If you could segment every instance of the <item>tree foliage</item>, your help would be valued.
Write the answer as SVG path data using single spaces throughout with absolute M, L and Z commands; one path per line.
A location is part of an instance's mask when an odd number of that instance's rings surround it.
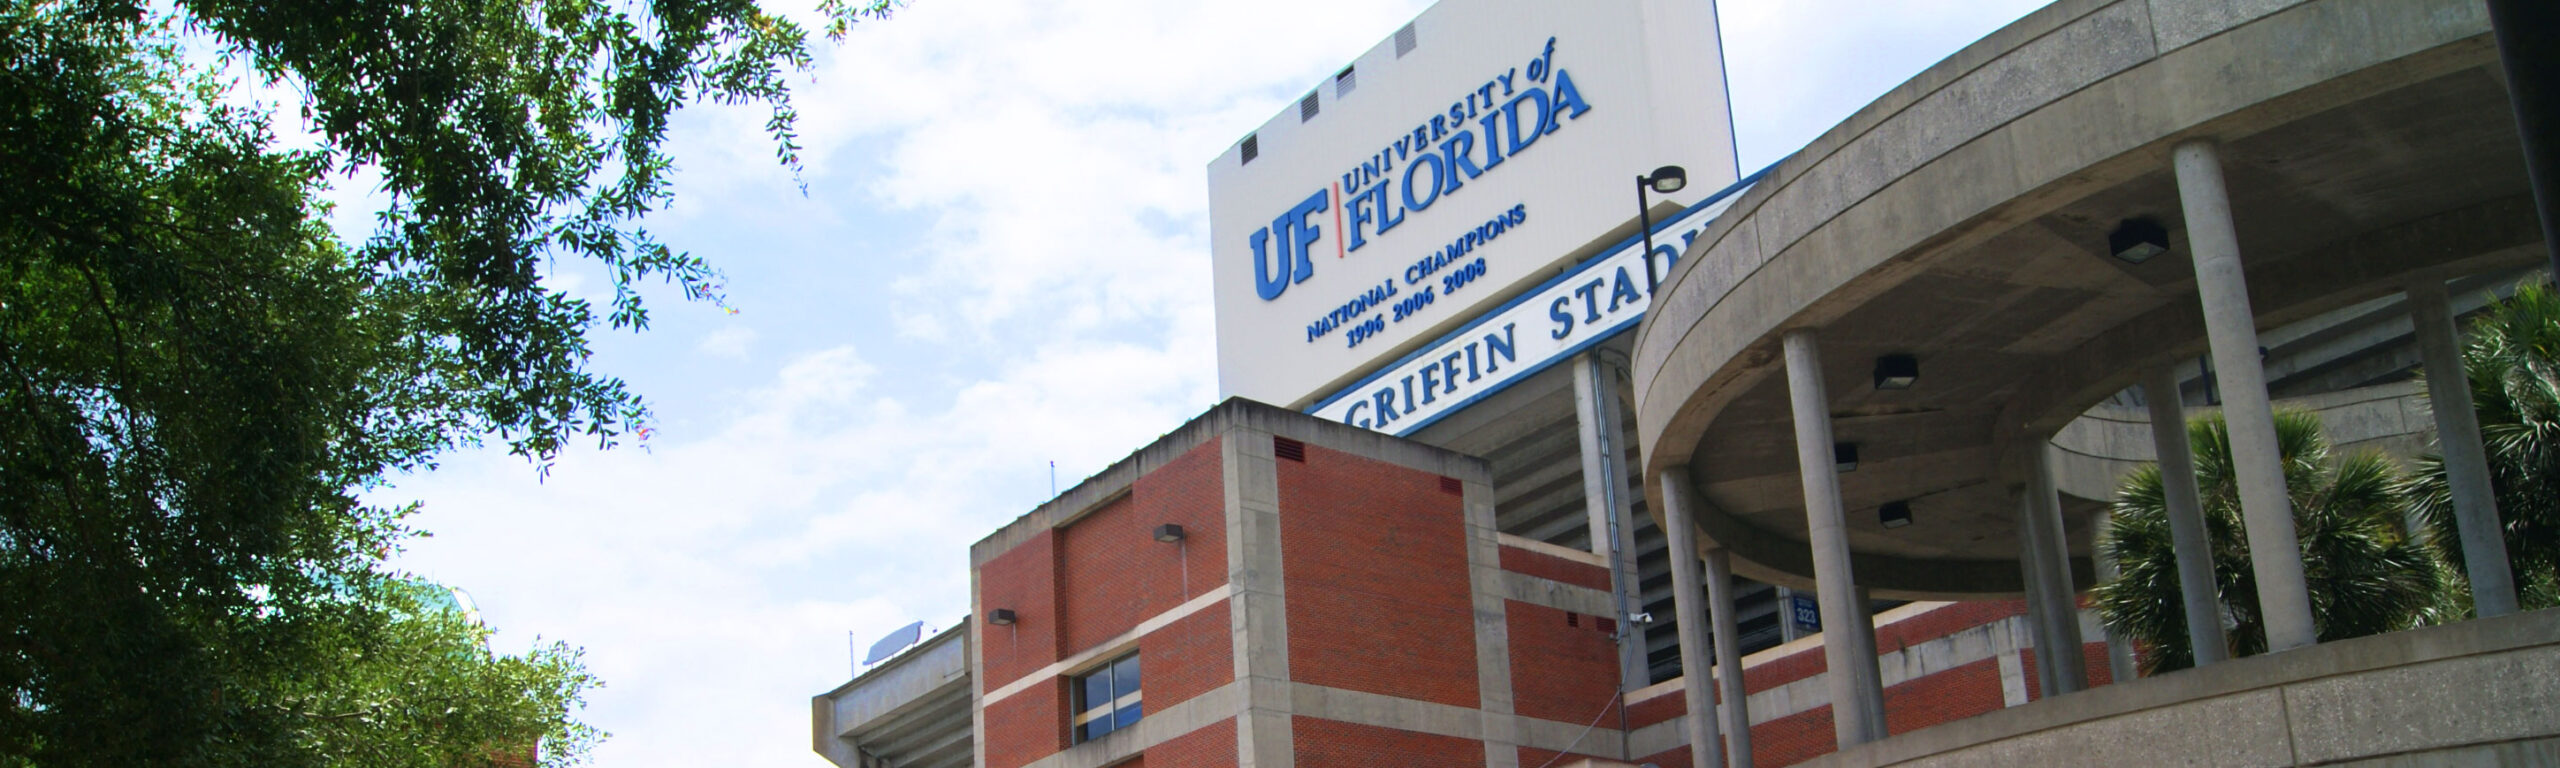
M 366 505 L 357 496 L 392 473 L 429 467 L 439 452 L 495 434 L 515 452 L 545 463 L 573 438 L 609 443 L 648 415 L 619 379 L 588 370 L 586 333 L 600 321 L 595 308 L 542 286 L 537 266 L 550 259 L 591 259 L 614 275 L 613 326 L 646 327 L 641 288 L 662 279 L 692 298 L 717 298 L 719 277 L 701 260 L 657 243 L 638 222 L 668 201 L 671 164 L 661 147 L 672 111 L 697 100 L 767 104 L 781 161 L 795 160 L 784 72 L 809 61 L 803 30 L 745 0 L 661 0 L 642 8 L 585 0 L 186 0 L 164 7 L 119 0 L 7 0 L 0 16 L 0 366 L 0 766 L 461 765 L 507 758 L 542 742 L 546 764 L 576 759 L 594 735 L 568 716 L 592 681 L 563 645 L 512 658 L 488 654 L 480 630 L 416 607 L 379 564 L 404 536 L 407 508 Z M 226 87 L 179 53 L 191 34 L 306 96 L 299 108 L 321 128 L 318 150 L 278 150 L 266 115 L 225 105 Z M 323 179 L 362 166 L 378 169 L 390 203 L 369 240 L 345 244 L 319 223 Z M 887 7 L 828 2 L 832 31 Z
M 2319 639 L 2328 641 L 2408 628 L 2433 619 L 2443 588 L 2443 567 L 2421 538 L 2409 535 L 2397 469 L 2376 452 L 2334 457 L 2313 414 L 2284 409 L 2276 413 L 2277 433 Z M 2103 542 L 2119 563 L 2119 577 L 2094 589 L 2095 610 L 2110 629 L 2154 649 L 2145 662 L 2145 674 L 2193 666 L 2159 467 L 2146 464 L 2122 480 Z M 2234 657 L 2265 653 L 2266 638 L 2225 423 L 2218 414 L 2192 420 L 2189 429 L 2220 607 L 2231 624 L 2228 635 Z
M 2560 292 L 2536 280 L 2519 285 L 2513 298 L 2493 303 L 2473 321 L 2462 355 L 2481 430 L 2510 564 L 2525 609 L 2560 606 Z M 2452 564 L 2456 577 L 2468 577 L 2441 455 L 2422 456 L 2406 490 L 2417 513 L 2426 520 L 2434 543 Z M 2457 601 L 2467 611 L 2468 599 Z

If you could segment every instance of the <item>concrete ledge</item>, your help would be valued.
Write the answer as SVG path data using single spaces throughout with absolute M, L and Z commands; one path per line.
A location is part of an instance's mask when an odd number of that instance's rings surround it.
M 2309 410 L 2319 417 L 2333 451 L 2341 455 L 2366 450 L 2378 450 L 2406 464 L 2432 443 L 2434 426 L 2424 389 L 2415 382 L 2401 382 L 2276 401 L 2276 407 Z M 2088 500 L 2112 501 L 2121 479 L 2136 466 L 2157 461 L 2148 413 L 2145 409 L 2101 405 L 2068 424 L 2054 436 L 2056 485 L 2063 493 Z M 2219 407 L 2191 407 L 2186 410 L 2190 419 L 2220 412 Z
M 2216 765 L 2441 764 L 2446 760 L 2496 762 L 2510 756 L 2531 760 L 2552 755 L 2560 737 L 2560 610 L 2545 611 L 2347 640 L 2103 687 L 1905 734 L 1811 761 L 1813 766 L 2127 765 L 2210 764 Z

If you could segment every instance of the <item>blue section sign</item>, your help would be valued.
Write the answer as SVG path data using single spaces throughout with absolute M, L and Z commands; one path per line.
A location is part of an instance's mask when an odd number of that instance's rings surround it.
M 1802 595 L 1789 595 L 1789 616 L 1797 626 L 1807 631 L 1821 631 L 1821 617 L 1818 601 L 1810 597 Z

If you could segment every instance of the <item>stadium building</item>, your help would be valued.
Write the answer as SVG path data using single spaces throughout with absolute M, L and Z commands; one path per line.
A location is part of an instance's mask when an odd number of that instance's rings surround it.
M 975 544 L 969 616 L 918 644 L 918 626 L 884 642 L 851 682 L 813 699 L 813 748 L 848 768 L 2020 764 L 2503 764 L 2560 758 L 2560 614 L 2515 612 L 2502 560 L 2471 558 L 2483 619 L 2353 640 L 2319 642 L 2272 441 L 2272 408 L 2316 410 L 2338 446 L 2448 456 L 2465 522 L 2495 519 L 2467 405 L 2455 365 L 2456 318 L 2542 270 L 2547 249 L 2487 11 L 2477 0 L 2060 0 L 1916 75 L 1771 169 L 1736 168 L 1713 5 L 1702 0 L 1442 0 L 1209 164 L 1222 403 Z M 2082 610 L 2082 595 L 2111 569 L 2092 544 L 2119 479 L 2141 463 L 2186 463 L 2185 418 L 2226 412 L 2271 653 L 2151 677 Z M 2199 649 L 2224 647 L 2208 586 L 2186 595 Z M 2172 482 L 2172 521 L 2194 508 Z M 2180 558 L 2202 564 L 2200 530 Z

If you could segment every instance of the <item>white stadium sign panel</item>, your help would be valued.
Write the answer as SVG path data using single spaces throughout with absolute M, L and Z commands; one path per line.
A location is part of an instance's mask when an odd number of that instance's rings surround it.
M 1704 226 L 1706 209 L 1691 204 L 1736 177 L 1712 5 L 1692 0 L 1604 0 L 1564 3 L 1529 0 L 1443 0 L 1218 158 L 1208 169 L 1222 392 L 1292 407 L 1356 408 L 1338 389 L 1387 377 L 1377 366 L 1405 357 L 1397 370 L 1418 365 L 1423 346 L 1460 328 L 1492 327 L 1485 313 L 1535 311 L 1502 346 L 1502 365 L 1530 369 L 1542 364 L 1551 313 L 1520 295 L 1541 281 L 1578 289 L 1560 274 L 1598 275 L 1602 261 L 1631 264 L 1640 308 L 1644 269 L 1634 246 L 1576 268 L 1574 262 L 1634 228 L 1634 179 L 1658 165 L 1684 165 L 1695 184 L 1667 199 L 1690 207 L 1667 232 Z M 1395 395 L 1396 416 L 1378 422 L 1376 392 L 1364 394 L 1373 428 L 1402 433 L 1415 406 L 1439 407 L 1450 369 L 1445 351 L 1430 376 L 1440 390 Z M 1576 324 L 1620 327 L 1635 317 L 1615 283 L 1594 289 Z M 1484 383 L 1495 350 L 1477 338 L 1472 383 Z
M 1310 411 L 1319 416 L 1394 435 L 1407 435 L 1484 396 L 1581 351 L 1636 323 L 1649 305 L 1639 238 L 1633 238 L 1590 260 L 1317 404 Z M 1675 262 L 1677 253 L 1748 189 L 1748 179 L 1657 225 L 1654 252 L 1658 270 Z

